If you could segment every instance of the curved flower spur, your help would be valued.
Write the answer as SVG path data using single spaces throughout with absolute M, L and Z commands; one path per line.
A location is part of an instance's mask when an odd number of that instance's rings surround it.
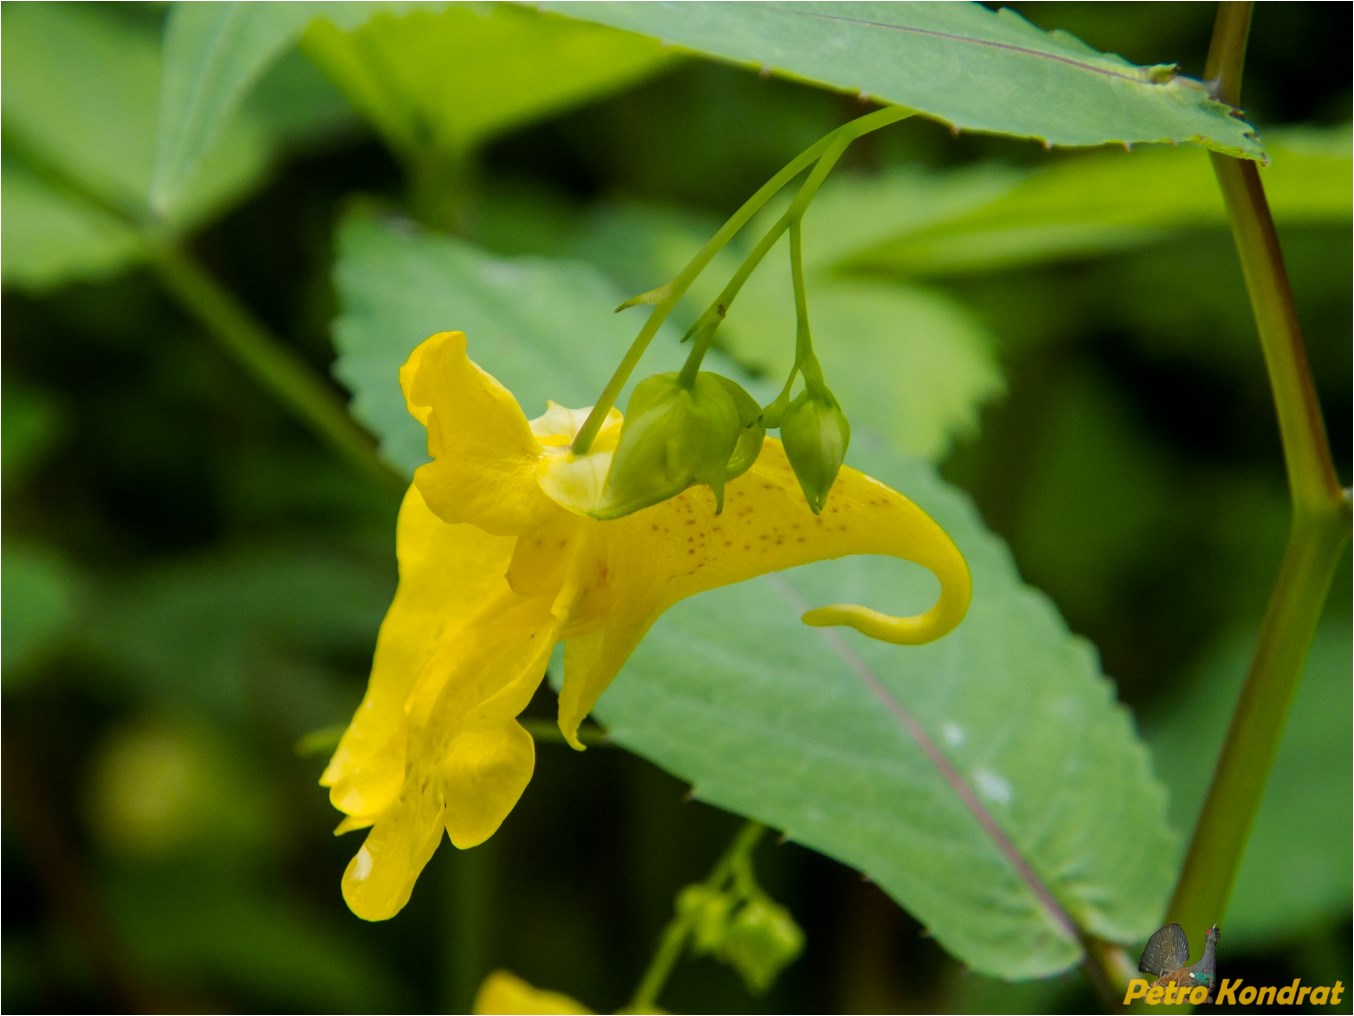
M 534 769 L 534 743 L 516 719 L 536 691 L 557 641 L 566 643 L 558 725 L 569 743 L 579 749 L 578 727 L 653 622 L 667 607 L 695 593 L 809 562 L 852 554 L 886 554 L 916 562 L 936 574 L 941 593 L 934 607 L 916 617 L 894 618 L 863 607 L 833 606 L 811 610 L 802 618 L 811 625 L 849 625 L 874 638 L 911 645 L 938 639 L 959 624 L 968 606 L 971 585 L 965 561 L 944 531 L 908 499 L 864 474 L 843 466 L 822 515 L 810 510 L 780 442 L 767 437 L 750 468 L 727 482 L 719 515 L 711 489 L 693 486 L 650 507 L 603 522 L 588 513 L 600 503 L 621 428 L 621 413 L 611 410 L 586 455 L 575 455 L 570 445 L 588 413 L 551 404 L 544 415 L 529 422 L 508 389 L 469 360 L 463 332 L 438 333 L 415 350 L 400 373 L 408 408 L 427 427 L 431 462 L 418 469 L 401 508 L 397 531 L 400 585 L 378 638 L 369 689 L 321 780 L 345 818 L 337 832 L 371 828 L 343 878 L 343 893 L 354 914 L 370 920 L 386 919 L 401 910 L 444 832 L 462 849 L 491 837 L 520 797 Z

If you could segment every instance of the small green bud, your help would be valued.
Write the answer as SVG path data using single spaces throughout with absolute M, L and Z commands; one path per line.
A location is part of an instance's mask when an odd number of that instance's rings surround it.
M 746 470 L 752 461 L 741 463 L 750 444 L 749 406 L 756 410 L 755 402 L 732 381 L 708 372 L 699 372 L 689 385 L 682 383 L 677 373 L 654 375 L 637 384 L 627 406 L 626 418 L 605 484 L 602 501 L 591 514 L 600 519 L 616 518 L 666 500 L 697 483 L 708 484 L 715 493 L 718 512 L 722 507 L 724 484 L 730 476 L 731 459 Z M 760 449 L 760 434 L 755 446 Z
M 737 912 L 727 930 L 720 956 L 741 974 L 751 992 L 762 993 L 769 988 L 784 967 L 797 958 L 803 948 L 804 935 L 787 909 L 763 897 L 753 897 Z
M 722 947 L 725 939 L 734 902 L 728 894 L 700 884 L 686 886 L 679 894 L 677 900 L 677 912 L 690 922 L 694 950 L 700 954 L 717 953 Z
M 780 420 L 780 429 L 785 451 L 807 501 L 814 514 L 821 512 L 843 462 L 850 437 L 850 426 L 835 399 L 825 388 L 815 391 L 805 390 L 790 403 Z

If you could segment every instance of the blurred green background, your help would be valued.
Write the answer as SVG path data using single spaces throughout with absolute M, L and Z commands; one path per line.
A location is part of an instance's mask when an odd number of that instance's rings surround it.
M 145 197 L 156 132 L 164 6 L 34 4 L 3 7 L 4 246 L 3 359 L 3 1007 L 8 1010 L 463 1011 L 486 973 L 499 966 L 608 1011 L 629 997 L 681 885 L 703 877 L 741 820 L 684 799 L 684 785 L 620 750 L 540 746 L 534 783 L 498 836 L 468 854 L 441 849 L 398 920 L 366 926 L 344 908 L 338 879 L 357 842 L 329 835 L 338 818 L 316 783 L 333 736 L 361 698 L 377 627 L 394 588 L 393 523 L 400 489 L 357 467 L 301 425 L 167 285 L 164 267 L 106 221 Z M 1172 791 L 1172 821 L 1188 833 L 1277 567 L 1288 519 L 1283 467 L 1262 364 L 1225 222 L 1193 188 L 1205 156 L 1189 151 L 1191 177 L 1139 150 L 1106 170 L 1122 189 L 1073 193 L 1107 158 L 914 123 L 856 145 L 840 172 L 864 182 L 900 167 L 960 205 L 987 187 L 1053 170 L 1046 206 L 999 206 L 975 246 L 962 215 L 919 230 L 904 248 L 858 259 L 861 278 L 908 281 L 964 312 L 970 352 L 952 400 L 918 423 L 917 447 L 972 496 L 1023 572 L 1100 651 Z M 335 226 L 356 201 L 379 202 L 502 254 L 584 254 L 636 292 L 662 280 L 640 270 L 678 258 L 798 150 L 864 109 L 856 100 L 709 62 L 617 47 L 611 76 L 553 95 L 522 55 L 555 51 L 554 28 L 521 11 L 501 14 L 446 73 L 452 129 L 425 145 L 361 92 L 349 58 L 373 50 L 337 28 L 287 51 L 263 78 L 164 231 L 332 389 Z M 1341 567 L 1235 898 L 1219 969 L 1255 983 L 1350 981 L 1350 574 Z M 1350 379 L 1349 7 L 1289 3 L 1257 10 L 1245 76 L 1246 112 L 1272 146 L 1276 189 L 1285 151 L 1315 175 L 1284 177 L 1276 212 L 1340 475 L 1349 481 Z M 764 998 L 749 997 L 735 973 L 704 959 L 682 965 L 663 999 L 674 1011 L 1082 1011 L 1089 999 L 1076 975 L 1015 987 L 965 973 L 882 893 L 833 861 L 788 844 L 760 849 L 758 875 L 807 930 L 807 951 Z M 1207 4 L 1022 4 L 1026 17 L 1143 64 L 1175 61 L 1200 74 L 1214 10 Z M 1164 212 L 1071 226 L 1076 200 Z M 438 67 L 437 33 L 389 14 L 385 45 L 423 40 Z M 825 236 L 844 232 L 824 194 L 817 221 Z M 548 690 L 530 712 L 553 716 Z

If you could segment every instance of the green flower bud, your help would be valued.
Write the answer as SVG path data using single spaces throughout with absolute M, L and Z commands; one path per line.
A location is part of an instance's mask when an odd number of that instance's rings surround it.
M 717 953 L 722 947 L 725 939 L 734 902 L 728 894 L 701 884 L 692 884 L 683 889 L 677 898 L 677 912 L 690 922 L 694 950 L 701 954 Z
M 788 911 L 769 899 L 757 897 L 748 901 L 735 915 L 724 938 L 721 957 L 738 971 L 752 993 L 762 993 L 769 988 L 784 967 L 797 958 L 803 948 L 805 936 Z
M 780 421 L 780 429 L 785 451 L 811 510 L 816 514 L 821 512 L 843 462 L 850 436 L 849 424 L 836 401 L 825 388 L 817 391 L 805 390 L 788 405 Z
M 748 436 L 750 417 L 755 420 L 755 402 L 732 381 L 709 372 L 699 372 L 689 386 L 681 382 L 676 372 L 648 377 L 636 386 L 627 405 L 626 417 L 605 485 L 602 501 L 591 514 L 600 519 L 616 518 L 669 499 L 697 482 L 709 485 L 716 495 L 717 511 L 722 510 L 723 488 L 730 474 L 731 458 L 745 471 L 756 455 L 742 463 L 753 440 Z M 760 449 L 760 434 L 755 447 Z
M 731 480 L 741 475 L 751 467 L 760 453 L 765 438 L 766 428 L 761 415 L 761 408 L 755 399 L 734 381 L 719 375 L 714 375 L 728 389 L 738 409 L 743 428 L 727 465 L 726 480 Z

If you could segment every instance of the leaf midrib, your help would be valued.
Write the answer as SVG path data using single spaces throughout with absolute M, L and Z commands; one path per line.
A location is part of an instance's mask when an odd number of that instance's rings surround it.
M 1068 65 L 1075 68 L 1141 85 L 1153 85 L 1139 73 L 1128 73 L 1093 63 L 1032 48 L 973 36 L 903 25 L 896 25 L 859 18 L 768 5 L 768 9 L 791 16 L 812 18 L 942 39 L 1018 53 L 1037 59 L 1044 59 Z
M 959 798 L 996 849 L 1007 861 L 1031 894 L 1070 938 L 1079 943 L 1083 936 L 1078 924 L 981 802 L 976 793 L 918 721 L 889 690 L 881 678 L 841 637 L 834 628 L 813 629 L 828 648 L 865 686 L 868 692 L 882 704 L 893 719 L 914 739 L 943 781 Z M 799 613 L 809 609 L 809 605 L 781 575 L 771 575 L 768 579 L 783 599 Z

